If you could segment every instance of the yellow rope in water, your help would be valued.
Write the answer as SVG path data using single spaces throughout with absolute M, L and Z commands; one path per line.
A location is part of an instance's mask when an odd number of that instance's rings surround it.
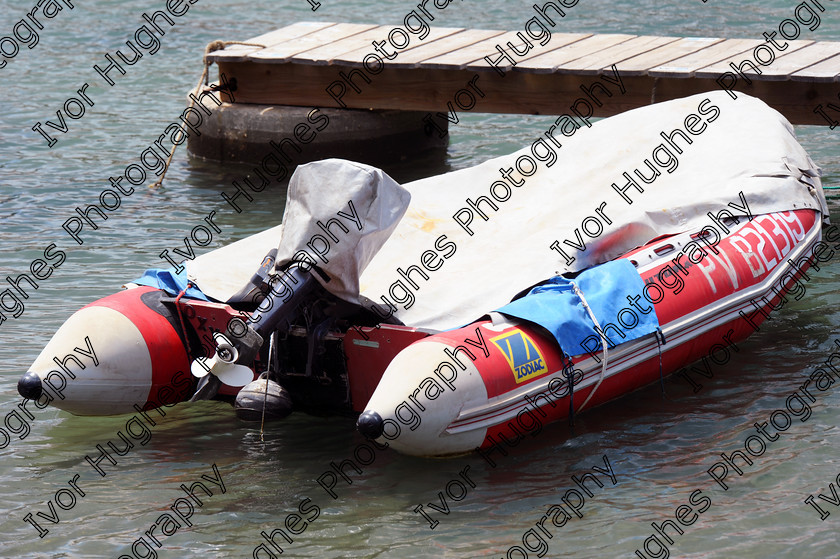
M 266 375 L 265 382 L 265 386 L 263 406 L 261 419 L 260 434 L 260 441 L 264 443 L 264 425 L 266 405 L 267 401 L 268 389 L 268 384 L 269 380 Z
M 265 48 L 265 45 L 235 41 L 225 41 L 217 40 L 211 42 L 206 46 L 203 58 L 204 66 L 202 74 L 196 87 L 192 90 L 193 96 L 189 105 L 190 110 L 194 107 L 196 99 L 202 84 L 207 85 L 207 79 L 212 62 L 208 62 L 207 58 L 210 53 L 223 49 L 230 45 L 236 45 L 251 46 Z M 173 145 L 160 178 L 148 187 L 155 188 L 161 186 L 178 144 L 173 143 Z M 185 134 L 186 123 L 182 120 L 180 127 L 181 134 Z

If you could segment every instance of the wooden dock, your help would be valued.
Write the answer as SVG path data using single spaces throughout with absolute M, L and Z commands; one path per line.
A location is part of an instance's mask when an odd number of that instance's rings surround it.
M 454 95 L 478 75 L 476 85 L 485 96 L 477 96 L 472 112 L 558 115 L 567 112 L 575 99 L 583 96 L 580 89 L 602 76 L 613 76 L 612 65 L 619 70 L 626 93 L 597 96 L 604 105 L 594 108 L 595 116 L 607 116 L 652 103 L 722 88 L 718 81 L 726 71 L 739 80 L 733 91 L 759 97 L 797 124 L 829 124 L 826 118 L 814 112 L 818 104 L 840 103 L 840 42 L 793 40 L 766 67 L 756 62 L 754 52 L 767 56 L 766 40 L 750 39 L 696 38 L 644 36 L 621 34 L 553 33 L 545 46 L 533 41 L 533 48 L 521 57 L 507 46 L 508 41 L 521 52 L 526 50 L 521 32 L 433 27 L 423 40 L 412 34 L 410 44 L 398 52 L 389 44 L 391 60 L 374 50 L 372 41 L 386 41 L 393 26 L 317 22 L 300 22 L 244 41 L 263 47 L 232 45 L 208 55 L 207 60 L 215 62 L 228 81 L 236 79 L 235 103 L 246 103 L 311 107 L 412 110 L 445 112 Z M 758 74 L 742 64 L 743 74 L 737 75 L 730 64 L 739 65 L 747 59 L 762 71 Z M 503 58 L 496 46 L 501 45 L 514 65 L 504 59 L 498 66 L 503 76 L 487 61 Z

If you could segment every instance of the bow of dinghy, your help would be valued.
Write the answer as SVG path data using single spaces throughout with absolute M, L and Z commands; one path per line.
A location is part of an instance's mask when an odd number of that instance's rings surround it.
M 190 392 L 189 361 L 183 336 L 175 316 L 161 301 L 164 292 L 146 287 L 137 287 L 108 296 L 82 308 L 71 316 L 58 330 L 18 383 L 18 391 L 25 398 L 46 400 L 51 405 L 77 415 L 110 415 L 127 413 L 182 401 Z
M 703 242 L 695 232 L 665 237 L 609 263 L 589 269 L 571 279 L 556 276 L 485 318 L 462 328 L 435 334 L 410 345 L 392 360 L 356 425 L 361 434 L 405 453 L 424 456 L 456 455 L 476 449 L 502 449 L 518 445 L 524 436 L 540 434 L 545 424 L 568 418 L 661 379 L 679 367 L 713 353 L 716 360 L 727 347 L 749 336 L 805 275 L 820 249 L 821 231 L 820 213 L 810 209 L 739 218 L 716 242 Z M 690 254 L 693 259 L 683 261 L 683 273 L 674 267 L 674 254 Z

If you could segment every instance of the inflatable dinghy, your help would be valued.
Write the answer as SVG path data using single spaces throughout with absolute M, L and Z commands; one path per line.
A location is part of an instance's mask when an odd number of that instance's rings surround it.
M 246 420 L 279 419 L 293 412 L 358 415 L 357 429 L 365 436 L 409 454 L 436 456 L 458 454 L 507 442 L 643 387 L 704 356 L 723 360 L 731 346 L 751 334 L 820 257 L 821 232 L 827 213 L 817 167 L 797 142 L 789 122 L 758 99 L 712 92 L 630 111 L 583 128 L 567 114 L 526 149 L 470 168 L 401 185 L 373 166 L 330 159 L 300 166 L 291 179 L 282 224 L 167 270 L 148 270 L 124 290 L 79 309 L 56 333 L 19 383 L 19 393 L 82 416 L 130 413 L 188 400 L 217 399 L 233 401 L 238 416 Z

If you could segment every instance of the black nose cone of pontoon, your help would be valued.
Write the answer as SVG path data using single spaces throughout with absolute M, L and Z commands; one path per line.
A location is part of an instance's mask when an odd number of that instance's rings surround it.
M 372 410 L 367 410 L 360 415 L 357 421 L 357 429 L 366 439 L 373 440 L 378 438 L 383 434 L 384 428 L 384 424 L 383 420 L 379 414 Z
M 18 386 L 18 391 L 21 396 L 26 399 L 37 400 L 42 395 L 43 389 L 40 378 L 34 371 L 29 371 L 19 379 Z

